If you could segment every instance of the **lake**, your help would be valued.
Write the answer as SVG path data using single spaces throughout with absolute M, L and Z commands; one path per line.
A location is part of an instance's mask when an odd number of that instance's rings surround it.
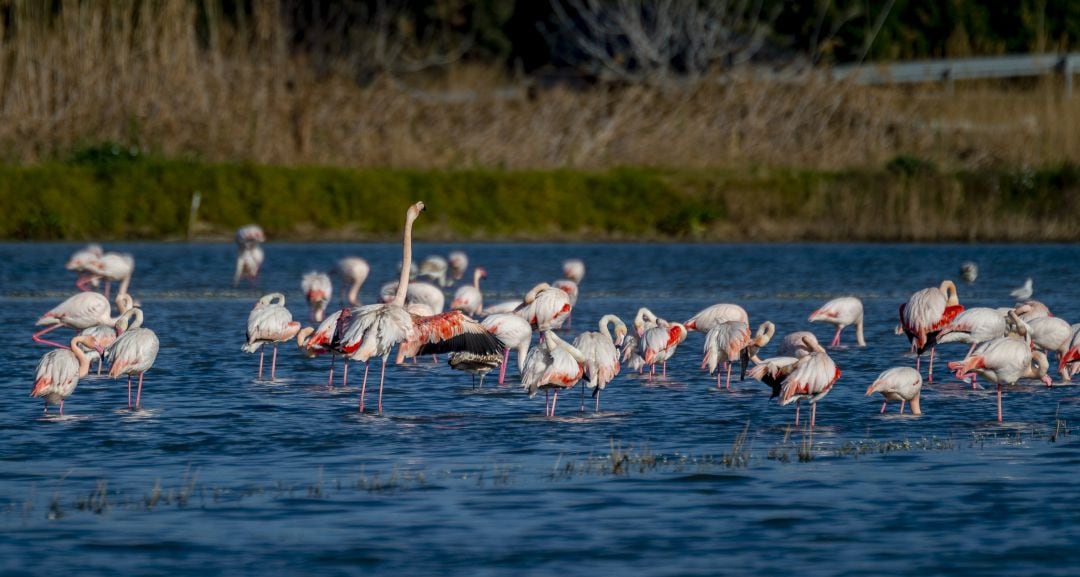
M 65 405 L 64 419 L 29 396 L 38 359 L 49 349 L 30 340 L 36 318 L 74 292 L 74 275 L 62 267 L 78 244 L 0 244 L 0 319 L 9 335 L 0 364 L 7 392 L 0 397 L 0 571 L 5 575 L 250 575 L 283 574 L 598 575 L 624 571 L 636 575 L 905 575 L 914 574 L 1075 575 L 1080 564 L 1080 443 L 1072 428 L 1080 417 L 1078 388 L 1025 381 L 1004 393 L 1005 423 L 997 424 L 993 388 L 974 390 L 945 371 L 944 361 L 961 359 L 968 345 L 942 345 L 934 383 L 923 388 L 921 417 L 879 412 L 882 397 L 865 398 L 865 389 L 886 367 L 915 365 L 905 338 L 894 334 L 898 307 L 915 290 L 956 279 L 965 306 L 1011 306 L 1010 291 L 1032 276 L 1036 297 L 1068 321 L 1080 320 L 1080 247 L 1069 245 L 416 244 L 415 259 L 460 248 L 489 273 L 482 286 L 486 304 L 519 297 L 537 282 L 559 278 L 563 258 L 581 257 L 588 267 L 567 339 L 614 312 L 629 324 L 640 305 L 670 320 L 684 321 L 709 304 L 732 301 L 748 309 L 752 327 L 771 319 L 778 335 L 760 356 L 773 356 L 782 334 L 811 329 L 827 343 L 833 327 L 806 322 L 808 314 L 833 296 L 858 295 L 865 302 L 867 347 L 830 350 L 843 375 L 819 407 L 815 430 L 793 427 L 794 407 L 779 407 L 764 385 L 747 379 L 722 392 L 700 367 L 703 334 L 693 332 L 677 352 L 663 381 L 624 372 L 604 391 L 600 413 L 580 412 L 578 392 L 560 396 L 555 419 L 543 417 L 543 394 L 530 400 L 520 387 L 514 357 L 505 387 L 492 375 L 475 391 L 468 375 L 430 361 L 388 367 L 383 415 L 357 413 L 361 367 L 354 363 L 348 388 L 326 386 L 329 358 L 304 359 L 292 343 L 279 348 L 278 382 L 256 382 L 257 356 L 241 352 L 248 312 L 261 293 L 282 291 L 295 318 L 308 319 L 299 279 L 308 270 L 328 270 L 344 255 L 363 256 L 373 269 L 360 298 L 371 303 L 383 283 L 396 278 L 397 244 L 267 244 L 265 270 L 256 287 L 231 288 L 236 248 L 226 244 L 116 243 L 105 248 L 135 255 L 136 267 L 131 289 L 161 341 L 161 352 L 144 382 L 142 411 L 127 410 L 125 381 L 88 375 Z M 959 281 L 958 266 L 967 259 L 979 263 L 980 276 L 972 286 Z M 74 333 L 63 328 L 50 334 L 65 341 Z

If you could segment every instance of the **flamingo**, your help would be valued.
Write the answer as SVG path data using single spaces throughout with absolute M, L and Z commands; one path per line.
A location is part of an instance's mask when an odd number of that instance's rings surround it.
M 110 295 L 110 286 L 113 281 L 119 282 L 118 294 L 128 294 L 128 289 L 134 269 L 134 258 L 129 254 L 123 254 L 111 252 L 107 252 L 98 259 L 91 262 L 89 266 L 91 273 L 106 280 L 104 295 L 107 299 Z
M 311 317 L 314 322 L 320 322 L 324 319 L 325 310 L 333 294 L 333 287 L 329 276 L 325 273 L 313 271 L 305 274 L 302 278 L 301 288 L 305 295 L 311 311 Z
M 912 415 L 921 415 L 920 402 L 920 396 L 922 384 L 922 378 L 918 371 L 909 367 L 895 367 L 886 370 L 880 374 L 874 382 L 867 389 L 866 396 L 870 396 L 876 393 L 881 393 L 885 398 L 881 408 L 881 413 L 885 412 L 889 400 L 900 401 L 900 414 L 903 414 L 905 403 L 909 403 Z
M 641 307 L 637 312 L 634 319 L 633 324 L 636 333 L 639 338 L 644 336 L 647 331 L 658 326 L 666 327 L 670 324 L 665 320 L 658 318 L 649 308 Z
M 1004 336 L 1006 332 L 1006 318 L 997 310 L 985 307 L 975 307 L 964 311 L 959 314 L 938 333 L 937 340 L 938 344 L 955 342 L 972 344 L 966 356 L 969 356 L 978 344 L 996 338 Z
M 644 359 L 641 354 L 638 337 L 629 334 L 625 338 L 620 353 L 621 362 L 630 370 L 641 373 L 645 365 Z
M 238 254 L 236 267 L 234 278 L 233 285 L 237 286 L 242 278 L 247 278 L 252 286 L 257 279 L 264 261 L 265 257 L 263 250 L 260 246 L 256 245 L 242 247 Z
M 659 325 L 647 330 L 642 338 L 642 354 L 645 364 L 650 365 L 650 379 L 655 373 L 655 363 L 662 363 L 662 377 L 666 377 L 666 361 L 672 357 L 680 344 L 686 339 L 688 332 L 683 324 L 675 322 L 663 326 Z
M 144 318 L 143 311 L 136 307 L 125 312 L 116 322 L 117 338 L 105 353 L 110 360 L 109 377 L 116 378 L 122 375 L 128 375 L 128 407 L 131 408 L 131 376 L 137 374 L 139 378 L 135 404 L 136 409 L 141 406 L 141 391 L 144 373 L 152 367 L 159 350 L 159 340 L 153 331 L 141 326 Z
M 466 314 L 471 316 L 479 314 L 483 307 L 483 298 L 480 289 L 480 280 L 487 277 L 486 269 L 478 266 L 474 271 L 473 285 L 465 285 L 458 288 L 451 303 L 451 310 L 460 310 Z
M 1022 286 L 1017 288 L 1010 292 L 1010 296 L 1014 297 L 1019 301 L 1024 301 L 1030 299 L 1033 294 L 1033 281 L 1031 277 L 1027 278 Z
M 730 390 L 731 367 L 733 362 L 739 361 L 741 365 L 740 379 L 745 378 L 746 369 L 749 360 L 758 361 L 756 353 L 769 342 L 775 333 L 775 325 L 767 320 L 761 324 L 754 337 L 751 337 L 748 325 L 740 321 L 726 321 L 711 329 L 706 335 L 702 368 L 708 368 L 709 374 L 717 373 L 717 388 L 720 389 L 720 374 L 717 370 L 719 363 L 723 362 L 727 374 L 725 388 Z
M 960 270 L 961 276 L 966 283 L 970 284 L 974 283 L 978 275 L 978 267 L 976 263 L 969 261 L 967 261 L 963 263 L 962 262 Z
M 529 322 L 534 329 L 541 331 L 546 331 L 559 328 L 571 312 L 572 307 L 567 293 L 546 283 L 540 283 L 532 288 L 525 296 L 522 303 L 514 312 Z
M 72 254 L 65 266 L 66 269 L 80 274 L 76 282 L 76 287 L 83 291 L 89 290 L 87 284 L 92 283 L 96 286 L 98 278 L 92 271 L 92 265 L 103 256 L 104 252 L 101 246 L 97 244 L 90 244 Z
M 688 331 L 697 331 L 706 333 L 721 323 L 729 321 L 736 321 L 745 323 L 749 325 L 747 312 L 741 306 L 727 303 L 718 303 L 700 311 L 690 319 L 684 323 Z
M 583 376 L 587 360 L 584 354 L 571 344 L 567 343 L 550 330 L 544 330 L 541 342 L 529 351 L 522 376 L 522 386 L 531 399 L 542 388 L 546 394 L 554 388 L 554 398 L 546 402 L 545 417 L 553 417 L 559 390 L 572 389 Z
M 500 368 L 499 381 L 500 386 L 504 383 L 506 368 L 509 361 L 509 356 L 511 349 L 516 349 L 519 374 L 523 373 L 527 353 L 530 345 L 532 334 L 532 328 L 526 320 L 513 313 L 490 314 L 480 322 L 482 326 L 497 337 L 504 346 L 504 357 Z
M 503 358 L 502 353 L 486 353 L 480 354 L 467 351 L 455 351 L 450 353 L 448 360 L 448 364 L 452 369 L 465 371 L 472 375 L 474 388 L 476 388 L 476 375 L 480 375 L 479 387 L 483 387 L 483 380 L 487 373 L 499 366 Z
M 747 372 L 747 376 L 757 380 L 769 386 L 772 392 L 770 399 L 778 397 L 781 391 L 783 381 L 794 369 L 799 359 L 795 357 L 787 356 L 777 356 L 768 358 L 763 360 Z
M 36 326 L 49 325 L 48 327 L 33 334 L 32 338 L 34 342 L 62 348 L 69 348 L 64 345 L 43 339 L 43 335 L 62 326 L 78 330 L 83 330 L 101 324 L 113 325 L 117 319 L 110 316 L 111 306 L 107 298 L 101 294 L 93 292 L 81 292 L 70 297 L 46 313 L 35 322 Z
M 353 359 L 366 363 L 373 357 L 382 357 L 378 409 L 382 412 L 382 396 L 386 363 L 393 346 L 408 339 L 418 332 L 421 346 L 418 354 L 449 352 L 465 350 L 478 354 L 502 353 L 502 344 L 477 322 L 458 311 L 423 317 L 413 316 L 404 308 L 408 284 L 409 269 L 402 266 L 397 293 L 392 303 L 370 305 L 344 310 L 341 321 L 346 323 L 340 340 L 356 344 L 351 347 L 343 347 L 343 351 Z M 403 238 L 403 263 L 411 262 L 413 223 L 425 207 L 423 202 L 418 202 L 408 208 L 406 214 Z M 363 413 L 367 371 L 365 367 L 365 377 L 362 386 L 359 407 Z
M 328 386 L 333 387 L 334 366 L 337 355 L 342 353 L 340 346 L 340 334 L 343 327 L 340 321 L 344 309 L 335 312 L 325 318 L 317 328 L 305 327 L 297 333 L 297 344 L 302 353 L 309 358 L 328 353 L 332 355 L 331 364 L 328 381 Z
M 1072 373 L 1069 367 L 1070 364 L 1080 361 L 1080 325 L 1073 325 L 1070 339 L 1066 347 L 1066 351 L 1059 358 L 1059 363 L 1058 367 L 1064 383 L 1070 382 Z
M 572 321 L 572 310 L 577 304 L 579 293 L 579 289 L 578 285 L 575 281 L 567 279 L 560 279 L 552 282 L 552 287 L 556 288 L 568 294 L 571 311 L 566 317 L 565 322 L 567 328 L 570 328 Z
M 465 272 L 468 267 L 469 261 L 465 252 L 457 250 L 449 253 L 447 258 L 449 265 L 449 273 L 451 281 L 455 282 L 463 277 Z
M 73 338 L 68 348 L 52 350 L 43 355 L 37 366 L 34 385 L 30 394 L 31 397 L 44 398 L 44 413 L 47 414 L 49 404 L 59 404 L 59 416 L 63 416 L 63 401 L 73 393 L 81 378 L 86 376 L 89 371 L 90 360 L 80 346 L 94 346 L 93 337 L 86 335 L 81 335 Z
M 574 340 L 573 346 L 579 350 L 585 358 L 585 376 L 587 380 L 583 382 L 581 411 L 584 411 L 584 393 L 586 387 L 593 390 L 593 395 L 596 399 L 594 411 L 598 412 L 601 392 L 606 386 L 620 371 L 619 351 L 617 347 L 622 345 L 627 333 L 627 327 L 617 315 L 610 314 L 602 317 L 599 322 L 599 332 L 584 332 Z M 608 328 L 609 323 L 614 325 L 614 338 Z
M 412 358 L 415 365 L 419 350 L 422 345 L 418 333 L 412 336 L 401 343 L 398 347 L 398 352 L 396 357 L 395 364 L 402 364 L 406 358 Z M 436 314 L 428 305 L 421 303 L 407 303 L 405 306 L 406 311 L 415 316 L 425 317 Z M 352 343 L 347 342 L 343 342 L 342 346 L 348 348 L 352 348 Z M 437 363 L 437 355 L 433 355 L 433 361 Z M 345 361 L 348 362 L 348 356 Z M 346 372 L 348 367 L 346 363 Z
M 262 296 L 249 314 L 247 325 L 247 341 L 242 350 L 249 353 L 260 352 L 260 359 L 257 380 L 261 381 L 264 357 L 263 344 L 272 343 L 274 347 L 272 358 L 271 381 L 276 380 L 276 360 L 278 343 L 290 340 L 296 336 L 300 329 L 300 322 L 292 320 L 292 315 L 285 307 L 285 296 L 281 293 L 272 293 Z
M 939 287 L 926 288 L 914 293 L 906 304 L 901 304 L 899 312 L 901 328 L 911 342 L 916 354 L 917 363 L 916 370 L 920 368 L 921 355 L 928 347 L 931 352 L 928 373 L 928 381 L 933 382 L 933 363 L 935 346 L 939 332 L 956 318 L 955 317 L 965 309 L 959 303 L 955 284 L 950 280 L 944 280 Z
M 812 407 L 810 428 L 814 428 L 816 421 L 816 405 L 832 388 L 835 383 L 841 376 L 841 372 L 829 355 L 823 349 L 812 352 L 798 360 L 791 372 L 781 384 L 780 399 L 781 406 L 807 398 Z M 798 404 L 795 424 L 798 425 Z
M 841 297 L 829 301 L 810 315 L 808 321 L 813 322 L 822 321 L 833 325 L 837 328 L 834 337 L 830 344 L 831 348 L 840 346 L 840 338 L 842 330 L 847 326 L 854 324 L 856 328 L 856 340 L 859 347 L 866 347 L 863 335 L 863 306 L 860 299 L 853 297 Z
M 1047 306 L 1043 302 L 1032 300 L 1026 300 L 1016 305 L 1014 309 L 1021 320 L 1028 322 L 1034 319 L 1043 317 L 1052 316 Z
M 807 331 L 796 331 L 785 336 L 778 348 L 777 354 L 780 356 L 787 356 L 800 358 L 819 349 L 824 350 L 820 345 L 815 334 Z
M 967 373 L 973 371 L 984 377 L 984 379 L 997 385 L 997 421 L 1002 423 L 1002 384 L 1014 385 L 1020 378 L 1038 378 L 1048 386 L 1052 384 L 1047 374 L 1048 362 L 1042 351 L 1032 351 L 1026 341 L 1013 337 L 1000 337 L 980 345 L 973 354 L 962 361 L 950 362 L 948 366 L 955 371 L 958 378 Z
M 570 280 L 576 284 L 580 284 L 585 275 L 585 265 L 583 261 L 579 259 L 567 259 L 562 264 L 564 279 Z
M 452 283 L 448 278 L 449 266 L 447 261 L 443 257 L 436 255 L 432 255 L 427 257 L 421 262 L 418 275 L 425 277 L 440 287 L 445 287 Z
M 347 299 L 349 304 L 355 306 L 359 305 L 359 291 L 369 275 L 370 267 L 365 259 L 357 257 L 347 257 L 340 260 L 337 265 L 338 271 L 342 278 L 350 284 Z

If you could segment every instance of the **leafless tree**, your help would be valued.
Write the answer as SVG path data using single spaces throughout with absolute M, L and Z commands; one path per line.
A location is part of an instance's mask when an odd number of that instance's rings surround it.
M 712 72 L 733 68 L 750 60 L 762 47 L 774 14 L 764 14 L 763 0 L 552 0 L 556 20 L 544 30 L 557 57 L 602 78 L 665 86 L 679 80 L 694 81 Z

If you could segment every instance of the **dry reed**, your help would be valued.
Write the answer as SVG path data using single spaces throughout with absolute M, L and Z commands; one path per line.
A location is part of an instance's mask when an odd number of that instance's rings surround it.
M 272 164 L 418 168 L 600 168 L 631 165 L 677 167 L 797 166 L 814 169 L 879 168 L 898 154 L 916 155 L 944 167 L 1028 166 L 1080 161 L 1077 138 L 1080 98 L 1064 98 L 1052 81 L 1014 90 L 979 85 L 948 94 L 936 87 L 871 89 L 815 80 L 796 83 L 757 81 L 749 75 L 666 90 L 630 86 L 531 90 L 527 79 L 494 79 L 489 70 L 476 73 L 459 66 L 436 81 L 383 76 L 361 86 L 347 61 L 316 67 L 289 45 L 276 0 L 254 0 L 250 17 L 231 22 L 222 16 L 216 2 L 183 0 L 63 0 L 57 15 L 37 0 L 13 0 L 7 30 L 0 30 L 0 161 L 31 163 L 63 158 L 82 147 L 111 141 L 169 158 Z

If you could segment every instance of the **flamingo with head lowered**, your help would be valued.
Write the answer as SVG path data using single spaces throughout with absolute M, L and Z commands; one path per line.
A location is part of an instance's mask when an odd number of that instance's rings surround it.
M 350 344 L 342 349 L 351 358 L 367 364 L 371 358 L 382 357 L 378 406 L 380 415 L 382 411 L 382 396 L 386 363 L 393 346 L 414 337 L 420 344 L 419 354 L 427 354 L 460 351 L 468 351 L 479 355 L 503 352 L 502 344 L 476 321 L 457 311 L 423 317 L 410 314 L 405 308 L 409 269 L 403 266 L 394 300 L 390 303 L 369 305 L 343 311 L 341 320 L 344 324 L 341 340 Z M 407 209 L 403 237 L 403 263 L 412 261 L 412 225 L 425 207 L 424 202 L 418 202 Z M 367 370 L 366 366 L 359 403 L 360 411 L 364 410 Z
M 598 412 L 601 392 L 620 372 L 620 353 L 617 347 L 621 346 L 627 334 L 627 327 L 616 315 L 610 314 L 601 318 L 599 322 L 599 332 L 584 332 L 574 340 L 573 344 L 585 357 L 585 380 L 582 385 L 582 399 L 581 410 L 584 411 L 584 393 L 586 387 L 593 390 L 593 395 L 596 399 L 594 411 Z M 608 328 L 609 323 L 614 325 L 614 338 Z
M 539 389 L 545 390 L 546 396 L 545 417 L 553 417 L 559 391 L 573 388 L 584 374 L 587 360 L 584 354 L 574 346 L 561 339 L 550 330 L 545 330 L 541 342 L 530 350 L 526 360 L 522 381 L 523 388 L 531 399 Z M 549 397 L 552 390 L 554 390 L 554 398 Z
M 958 378 L 962 378 L 965 373 L 976 372 L 989 382 L 997 384 L 997 421 L 1002 422 L 1002 384 L 1014 385 L 1020 378 L 1037 378 L 1050 387 L 1051 381 L 1047 375 L 1048 363 L 1045 354 L 1040 351 L 1032 351 L 1029 344 L 1024 340 L 1013 337 L 1002 337 L 988 341 L 977 347 L 973 354 L 962 361 L 951 362 L 948 366 L 955 371 Z
M 830 344 L 831 348 L 840 346 L 840 338 L 842 330 L 848 326 L 854 324 L 856 329 L 856 337 L 857 345 L 861 347 L 866 346 L 863 334 L 863 306 L 861 301 L 854 297 L 841 297 L 829 301 L 809 316 L 809 322 L 815 322 L 819 321 L 832 324 L 837 328 L 834 337 Z
M 341 259 L 338 263 L 338 271 L 343 280 L 351 285 L 347 294 L 347 300 L 349 304 L 356 306 L 360 304 L 359 299 L 359 293 L 370 272 L 370 267 L 365 259 L 357 257 L 348 257 Z

